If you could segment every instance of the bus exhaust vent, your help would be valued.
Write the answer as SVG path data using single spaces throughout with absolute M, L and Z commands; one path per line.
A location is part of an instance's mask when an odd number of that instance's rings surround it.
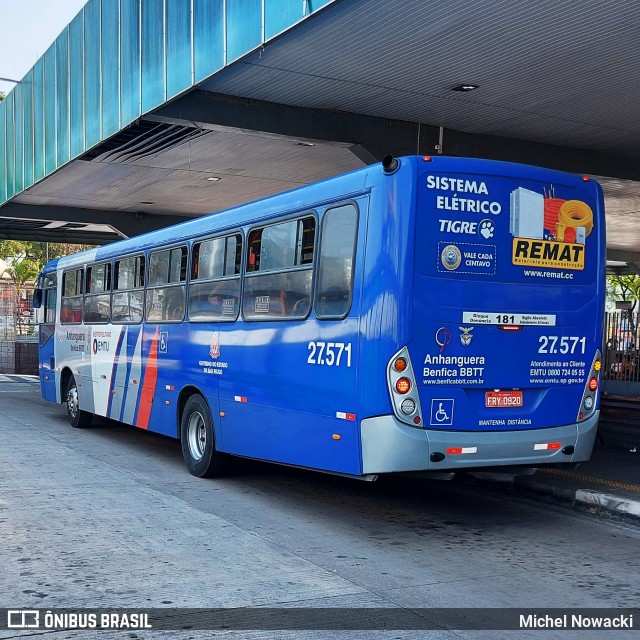
M 145 120 L 140 120 L 90 151 L 81 159 L 97 162 L 126 163 L 133 163 L 146 157 L 152 156 L 172 148 L 214 132 L 207 130 L 174 124 L 153 122 Z

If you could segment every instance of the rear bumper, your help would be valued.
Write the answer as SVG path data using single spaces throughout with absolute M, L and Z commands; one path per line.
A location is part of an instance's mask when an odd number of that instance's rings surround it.
M 375 474 L 414 471 L 460 470 L 469 468 L 523 465 L 529 466 L 584 461 L 590 458 L 597 431 L 599 410 L 586 421 L 551 428 L 514 431 L 484 432 L 438 431 L 413 428 L 403 424 L 391 415 L 366 419 L 361 422 L 361 430 L 363 474 Z M 448 455 L 445 451 L 453 446 L 470 452 L 460 454 Z M 540 445 L 551 442 L 560 444 L 560 449 L 540 449 Z M 440 462 L 431 461 L 431 455 L 435 453 L 445 454 Z M 574 447 L 574 452 L 568 455 L 562 451 L 567 447 Z

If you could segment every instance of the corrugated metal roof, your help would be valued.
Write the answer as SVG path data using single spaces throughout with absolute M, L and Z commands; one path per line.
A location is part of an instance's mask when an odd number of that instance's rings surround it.
M 338 109 L 375 116 L 421 122 L 466 131 L 636 156 L 640 155 L 640 122 L 636 115 L 638 95 L 635 79 L 640 52 L 640 4 L 623 0 L 614 3 L 540 0 L 536 2 L 423 0 L 360 0 L 343 2 L 286 34 L 280 40 L 216 75 L 202 86 L 218 92 L 297 106 Z M 478 84 L 480 88 L 467 94 L 452 92 L 451 88 L 462 81 Z

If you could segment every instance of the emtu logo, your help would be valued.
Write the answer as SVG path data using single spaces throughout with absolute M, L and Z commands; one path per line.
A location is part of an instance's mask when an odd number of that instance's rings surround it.
M 93 353 L 95 356 L 98 352 L 107 351 L 107 353 L 110 349 L 110 345 L 108 341 L 99 341 L 94 338 L 93 343 Z

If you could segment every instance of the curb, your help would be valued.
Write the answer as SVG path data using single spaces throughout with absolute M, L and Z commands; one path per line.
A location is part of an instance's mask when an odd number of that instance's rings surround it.
M 600 517 L 614 520 L 628 524 L 640 525 L 640 501 L 625 498 L 587 489 L 564 488 L 535 480 L 530 476 L 523 476 L 482 472 L 467 475 L 470 482 L 495 491 L 507 491 L 546 503 L 553 502 L 569 508 Z
M 640 502 L 628 499 L 609 495 L 590 490 L 579 489 L 575 491 L 575 500 L 586 505 L 593 506 L 606 511 L 611 512 L 635 519 L 640 522 Z

